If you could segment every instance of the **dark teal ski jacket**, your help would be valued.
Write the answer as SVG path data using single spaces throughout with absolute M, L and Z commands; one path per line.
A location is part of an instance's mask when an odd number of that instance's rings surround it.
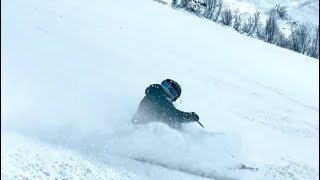
M 134 115 L 132 119 L 132 123 L 139 124 L 139 123 L 158 122 L 163 122 L 171 126 L 176 127 L 180 127 L 182 123 L 197 122 L 199 118 L 197 114 L 193 112 L 184 112 L 176 109 L 169 97 L 161 85 L 157 84 L 153 84 L 148 87 L 145 91 L 145 96 L 140 103 L 137 111 Z

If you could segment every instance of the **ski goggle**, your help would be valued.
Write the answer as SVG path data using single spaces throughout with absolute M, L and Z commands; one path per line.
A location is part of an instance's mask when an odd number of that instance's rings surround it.
M 168 89 L 170 93 L 173 97 L 174 102 L 179 96 L 178 93 L 174 88 L 168 81 L 165 81 L 161 83 L 162 86 Z

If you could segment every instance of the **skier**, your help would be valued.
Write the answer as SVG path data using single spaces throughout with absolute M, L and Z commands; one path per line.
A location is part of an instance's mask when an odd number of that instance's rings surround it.
M 176 101 L 180 97 L 181 93 L 181 89 L 180 85 L 176 82 L 170 79 L 165 79 L 161 84 L 153 84 L 148 87 L 145 91 L 145 96 L 140 103 L 137 111 L 134 115 L 132 119 L 132 123 L 137 124 L 152 122 L 163 122 L 174 128 L 181 129 L 182 127 L 182 123 L 198 122 L 200 124 L 199 120 L 199 116 L 194 112 L 184 112 L 176 109 L 172 102 Z

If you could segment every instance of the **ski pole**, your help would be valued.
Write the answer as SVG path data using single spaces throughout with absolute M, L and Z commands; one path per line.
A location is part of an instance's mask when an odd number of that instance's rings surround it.
M 201 121 L 197 121 L 201 127 L 202 125 L 203 129 L 205 127 L 199 122 Z

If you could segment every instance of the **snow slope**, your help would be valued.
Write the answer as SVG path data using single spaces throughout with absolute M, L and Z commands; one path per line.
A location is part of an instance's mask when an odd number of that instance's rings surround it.
M 94 0 L 94 1 L 31 0 L 27 2 L 15 0 L 2 1 L 2 58 L 1 65 L 2 145 L 1 155 L 2 171 L 1 178 L 8 179 L 41 178 L 108 179 L 202 179 L 214 176 L 221 179 L 317 179 L 319 175 L 319 61 L 242 35 L 232 30 L 183 12 L 177 11 L 150 0 L 140 0 L 132 2 Z M 148 85 L 161 82 L 165 77 L 177 80 L 183 88 L 181 99 L 176 106 L 183 110 L 197 112 L 206 130 L 195 124 L 187 124 L 183 132 L 176 131 L 162 124 L 154 123 L 144 126 L 132 127 L 129 122 Z M 171 167 L 179 167 L 202 173 L 206 176 L 193 175 L 162 167 L 134 161 L 137 156 L 160 161 Z M 240 163 L 260 168 L 257 172 L 233 170 Z

